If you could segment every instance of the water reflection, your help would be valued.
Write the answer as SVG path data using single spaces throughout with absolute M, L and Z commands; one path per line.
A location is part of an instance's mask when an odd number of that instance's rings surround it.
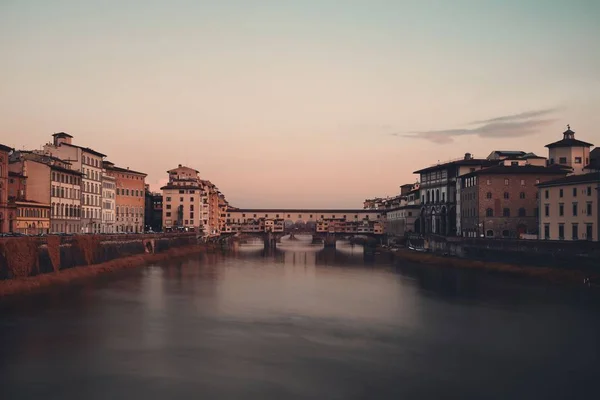
M 70 290 L 44 295 L 2 308 L 0 322 L 0 384 L 4 398 L 88 399 L 101 398 L 325 398 L 329 399 L 390 398 L 579 398 L 589 394 L 599 370 L 596 360 L 600 330 L 598 293 L 504 278 L 475 271 L 459 271 L 441 267 L 391 263 L 380 258 L 365 259 L 362 247 L 339 241 L 336 250 L 312 244 L 308 239 L 283 240 L 273 252 L 265 252 L 262 243 L 242 245 L 231 253 L 217 252 L 128 271 Z

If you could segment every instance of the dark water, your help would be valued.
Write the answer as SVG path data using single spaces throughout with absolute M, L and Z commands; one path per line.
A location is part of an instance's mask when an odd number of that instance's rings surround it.
M 287 244 L 287 250 L 266 256 L 248 249 L 232 255 L 211 254 L 116 274 L 107 280 L 59 293 L 44 295 L 0 308 L 0 399 L 441 399 L 551 399 L 598 398 L 600 394 L 600 296 L 594 291 L 537 284 L 480 273 L 410 265 L 396 266 L 363 258 L 360 247 L 318 252 L 308 246 Z

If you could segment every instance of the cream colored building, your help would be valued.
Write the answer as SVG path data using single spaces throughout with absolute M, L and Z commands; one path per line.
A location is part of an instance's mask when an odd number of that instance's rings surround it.
M 599 196 L 600 192 L 600 171 L 586 174 L 576 174 L 563 178 L 543 183 L 538 185 L 540 202 L 540 239 L 553 240 L 586 240 L 599 241 L 600 222 L 599 218 L 600 208 Z
M 89 148 L 76 145 L 72 143 L 73 136 L 63 132 L 53 134 L 53 142 L 45 145 L 43 151 L 44 153 L 64 160 L 70 163 L 73 169 L 82 173 L 81 192 L 81 233 L 97 233 L 101 231 L 102 209 L 102 162 L 105 155 Z
M 573 173 L 580 174 L 587 172 L 585 168 L 590 162 L 590 148 L 594 145 L 592 144 L 575 139 L 575 132 L 570 129 L 570 126 L 567 126 L 567 130 L 563 134 L 563 139 L 546 145 L 549 150 L 549 165 L 557 164 L 569 167 L 573 169 Z
M 208 198 L 204 194 L 204 185 L 197 170 L 184 166 L 180 164 L 177 168 L 167 171 L 169 175 L 169 180 L 167 184 L 161 188 L 163 197 L 163 229 L 167 230 L 180 229 L 191 229 L 200 232 L 204 229 L 204 222 L 208 223 L 209 214 L 208 211 Z
M 101 233 L 116 233 L 116 178 L 108 174 L 104 168 L 102 176 L 102 218 Z

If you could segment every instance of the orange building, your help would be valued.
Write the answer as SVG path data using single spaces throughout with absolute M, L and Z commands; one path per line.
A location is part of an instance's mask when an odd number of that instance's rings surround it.
M 147 174 L 125 168 L 118 167 L 106 160 L 103 164 L 107 175 L 115 178 L 116 190 L 116 232 L 142 233 L 144 229 L 145 195 L 145 178 Z
M 13 227 L 15 215 L 15 211 L 14 208 L 9 208 L 8 200 L 9 170 L 8 165 L 9 155 L 12 150 L 10 147 L 0 144 L 0 233 L 13 232 Z

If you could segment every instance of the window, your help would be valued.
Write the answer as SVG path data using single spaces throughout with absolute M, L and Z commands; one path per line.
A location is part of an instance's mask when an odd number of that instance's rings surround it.
M 563 191 L 563 189 L 559 189 L 559 197 L 562 198 L 564 194 Z
M 504 183 L 505 185 L 509 185 L 509 179 L 504 179 Z
M 510 217 L 510 209 L 508 208 L 504 208 L 503 211 L 503 217 Z
M 510 196 L 508 192 L 504 192 L 504 199 L 509 199 Z
M 552 158 L 551 157 L 550 162 L 551 165 L 554 164 L 554 159 Z
M 520 185 L 523 186 L 525 186 L 525 180 L 521 179 L 520 181 Z
M 194 211 L 194 206 L 192 203 L 190 206 L 190 211 Z
M 493 237 L 494 235 L 494 231 L 492 230 L 487 230 L 486 232 L 486 236 L 489 237 Z
M 194 212 L 190 212 L 190 218 L 193 220 L 194 218 Z M 193 221 L 191 222 L 193 225 Z
M 525 208 L 519 208 L 518 212 L 518 216 L 520 217 L 524 217 L 526 216 L 526 212 Z
M 579 239 L 578 234 L 578 225 L 577 223 L 573 223 L 572 226 L 572 238 L 573 240 L 577 240 Z
M 582 158 L 580 157 L 575 157 L 575 163 L 577 164 L 581 164 L 582 162 Z
M 492 193 L 491 192 L 487 192 L 486 194 L 486 198 L 489 199 L 493 198 L 492 197 Z
M 534 209 L 534 217 L 538 218 L 539 216 L 539 210 L 536 206 Z
M 589 240 L 593 240 L 593 224 L 586 224 L 586 239 Z
M 547 190 L 545 190 L 545 198 L 548 199 L 549 197 L 549 191 Z
M 572 189 L 573 197 L 577 197 L 577 189 L 576 187 Z
M 519 196 L 521 200 L 522 199 L 525 199 L 525 192 L 520 192 Z
M 544 224 L 544 237 L 545 239 L 549 239 L 550 237 L 550 228 L 549 224 Z
M 166 212 L 166 217 L 171 217 L 171 212 Z
M 567 164 L 567 158 L 565 157 L 560 157 L 559 160 L 559 164 Z
M 592 215 L 592 203 L 590 202 L 589 201 L 586 205 L 586 213 L 588 216 Z
M 574 204 L 573 202 L 572 208 L 573 216 L 577 216 L 577 211 L 578 209 L 576 201 Z
M 559 216 L 564 216 L 564 205 L 565 204 L 561 203 L 559 205 Z
M 184 198 L 182 197 L 180 197 L 180 202 L 183 202 L 184 200 Z
M 169 202 L 171 201 L 171 197 L 166 197 L 166 201 Z
M 564 224 L 559 224 L 558 231 L 559 240 L 563 240 L 564 238 Z
M 545 204 L 544 207 L 544 213 L 546 217 L 549 217 L 549 204 Z
M 185 225 L 188 225 L 188 221 L 187 218 L 184 222 Z
M 183 190 L 179 190 L 179 194 L 183 194 L 186 192 Z
M 171 208 L 171 204 L 167 204 L 166 207 L 166 209 L 170 210 Z
M 592 192 L 592 190 L 591 186 L 589 186 L 586 188 L 586 192 L 587 196 L 591 196 Z
M 493 217 L 493 209 L 489 208 L 487 209 L 486 210 L 486 217 Z

